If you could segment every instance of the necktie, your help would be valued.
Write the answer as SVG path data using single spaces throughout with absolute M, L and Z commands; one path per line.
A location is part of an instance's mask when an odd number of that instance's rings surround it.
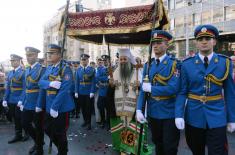
M 156 64 L 159 65 L 160 61 L 159 59 L 156 59 Z
M 206 69 L 208 66 L 208 57 L 206 55 L 204 58 L 204 65 Z

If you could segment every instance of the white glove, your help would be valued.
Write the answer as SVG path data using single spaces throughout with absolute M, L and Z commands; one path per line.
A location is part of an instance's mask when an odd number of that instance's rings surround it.
M 235 131 L 235 123 L 228 123 L 227 126 L 227 131 L 231 133 Z
M 142 86 L 143 91 L 151 93 L 151 83 L 145 82 L 144 82 Z
M 38 107 L 36 107 L 35 110 L 36 113 L 38 113 L 42 111 L 42 109 Z
M 7 101 L 3 101 L 2 104 L 2 106 L 6 108 L 7 106 L 8 108 Z
M 54 118 L 58 117 L 58 111 L 56 111 L 52 109 L 50 109 L 50 115 Z
M 22 103 L 22 101 L 18 101 L 17 106 L 20 107 L 21 107 Z
M 78 93 L 75 93 L 75 98 L 78 98 Z
M 175 122 L 176 126 L 179 130 L 183 130 L 185 127 L 185 122 L 183 118 L 175 118 Z
M 142 124 L 146 122 L 147 122 L 147 121 L 142 112 L 140 111 L 142 110 L 136 110 L 136 117 L 137 121 L 141 123 Z
M 62 82 L 57 81 L 54 81 L 50 82 L 49 86 L 56 89 L 60 89 L 61 83 Z
M 93 98 L 94 97 L 94 93 L 90 93 L 90 98 Z
M 20 111 L 23 111 L 24 106 L 21 104 L 19 108 L 20 108 Z

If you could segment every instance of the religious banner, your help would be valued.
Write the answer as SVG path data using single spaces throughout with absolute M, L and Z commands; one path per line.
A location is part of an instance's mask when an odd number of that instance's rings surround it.
M 154 5 L 147 5 L 143 6 L 131 7 L 125 8 L 115 9 L 92 11 L 76 13 L 69 13 L 68 17 L 67 34 L 68 36 L 89 42 L 97 43 L 98 44 L 102 44 L 103 39 L 103 35 L 105 36 L 105 40 L 110 43 L 117 44 L 148 44 L 150 40 L 150 34 L 152 26 L 153 19 L 152 15 L 154 10 Z M 159 29 L 167 28 L 169 22 L 164 8 L 161 0 L 159 0 L 157 9 L 157 13 L 155 27 Z

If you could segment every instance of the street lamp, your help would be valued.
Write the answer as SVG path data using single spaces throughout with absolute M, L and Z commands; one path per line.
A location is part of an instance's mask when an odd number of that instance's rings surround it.
M 185 3 L 186 14 L 185 17 L 185 34 L 186 38 L 185 36 L 186 42 L 186 57 L 189 53 L 189 39 L 188 24 L 188 7 L 192 5 L 192 2 L 190 0 L 186 0 L 184 1 Z

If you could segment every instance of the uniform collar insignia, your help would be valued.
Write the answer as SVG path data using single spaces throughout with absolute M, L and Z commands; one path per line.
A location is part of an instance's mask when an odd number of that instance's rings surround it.
M 199 64 L 199 60 L 197 58 L 195 62 L 197 64 Z
M 218 58 L 215 58 L 214 62 L 217 63 L 218 63 Z
M 164 64 L 166 65 L 167 63 L 166 59 L 163 63 Z

